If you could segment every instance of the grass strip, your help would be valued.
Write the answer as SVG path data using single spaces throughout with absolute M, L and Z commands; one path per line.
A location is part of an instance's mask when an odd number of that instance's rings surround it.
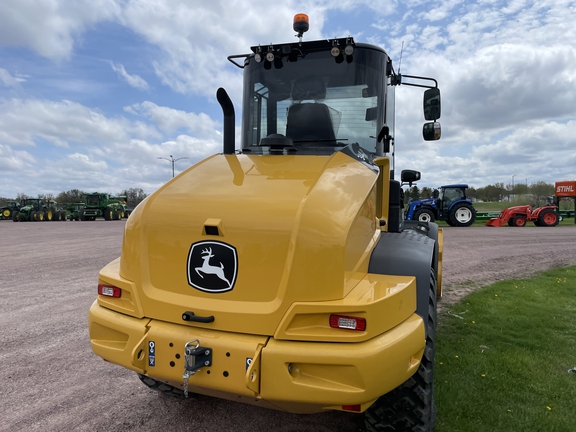
M 576 267 L 567 267 L 544 272 L 532 279 L 499 282 L 469 295 L 460 302 L 441 314 L 437 335 L 435 390 L 438 413 L 436 432 L 450 432 L 571 431 L 576 431 L 576 373 L 567 372 L 576 367 Z

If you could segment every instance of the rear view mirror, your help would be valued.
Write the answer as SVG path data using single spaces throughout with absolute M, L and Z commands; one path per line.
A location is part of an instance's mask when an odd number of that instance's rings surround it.
M 430 123 L 425 123 L 423 126 L 423 139 L 426 141 L 439 140 L 441 136 L 441 126 L 439 122 L 428 122 Z
M 440 92 L 439 88 L 430 88 L 424 92 L 423 106 L 424 112 L 424 116 L 426 120 L 431 120 L 435 121 L 441 117 L 441 103 Z

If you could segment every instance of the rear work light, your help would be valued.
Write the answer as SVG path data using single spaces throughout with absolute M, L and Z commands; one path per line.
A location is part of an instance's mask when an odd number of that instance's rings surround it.
M 103 296 L 112 297 L 118 298 L 121 297 L 121 289 L 117 287 L 107 285 L 99 284 L 98 287 L 98 294 Z
M 333 328 L 346 329 L 360 331 L 364 331 L 366 328 L 366 322 L 365 318 L 345 316 L 339 315 L 330 315 L 330 326 Z

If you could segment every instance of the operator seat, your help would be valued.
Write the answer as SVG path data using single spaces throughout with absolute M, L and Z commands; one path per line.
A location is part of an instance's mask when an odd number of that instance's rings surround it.
M 293 103 L 288 109 L 286 131 L 286 136 L 290 138 L 296 143 L 299 141 L 335 141 L 336 138 L 329 106 L 318 101 L 326 99 L 326 84 L 319 78 L 315 77 L 296 80 L 292 85 L 291 96 Z M 302 102 L 304 101 L 314 101 L 312 102 Z
M 301 141 L 335 141 L 336 139 L 330 114 L 329 107 L 322 103 L 297 103 L 290 106 L 288 111 L 286 133 L 287 137 L 291 138 L 294 142 Z

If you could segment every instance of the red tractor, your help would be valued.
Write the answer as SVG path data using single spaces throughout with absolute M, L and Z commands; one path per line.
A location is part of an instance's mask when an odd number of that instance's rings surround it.
M 486 226 L 491 226 L 500 227 L 507 223 L 510 226 L 515 226 L 520 227 L 525 226 L 528 221 L 534 222 L 535 226 L 555 226 L 560 222 L 560 217 L 557 205 L 548 205 L 534 209 L 533 211 L 530 205 L 518 206 L 510 207 L 502 211 L 497 218 L 492 218 L 486 222 Z

